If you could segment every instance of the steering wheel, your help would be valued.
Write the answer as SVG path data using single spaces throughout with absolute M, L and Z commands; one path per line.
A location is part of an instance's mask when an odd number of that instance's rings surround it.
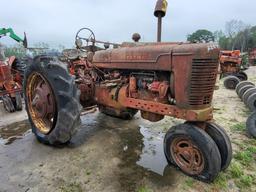
M 95 45 L 95 35 L 91 29 L 87 28 L 81 28 L 77 33 L 75 39 L 75 43 L 78 49 L 80 49 L 85 51 L 89 49 L 94 47 Z M 84 37 L 85 33 L 87 37 Z M 84 42 L 86 43 L 84 47 Z M 83 36 L 80 34 L 83 33 Z

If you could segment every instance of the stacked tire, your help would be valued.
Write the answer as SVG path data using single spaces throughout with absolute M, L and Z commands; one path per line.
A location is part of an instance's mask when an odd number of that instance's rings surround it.
M 256 88 L 255 84 L 249 81 L 244 81 L 239 83 L 238 83 L 236 87 L 236 92 L 239 97 L 250 110 L 251 111 L 253 112 L 247 120 L 246 126 L 247 128 L 248 133 L 255 138 L 256 138 Z
M 224 78 L 224 86 L 227 90 L 228 89 L 234 90 L 236 87 L 241 81 L 238 77 L 231 75 Z
M 249 81 L 243 81 L 239 83 L 238 83 L 236 87 L 236 92 L 239 97 L 244 103 L 251 111 L 255 111 L 256 109 L 256 89 L 255 84 Z

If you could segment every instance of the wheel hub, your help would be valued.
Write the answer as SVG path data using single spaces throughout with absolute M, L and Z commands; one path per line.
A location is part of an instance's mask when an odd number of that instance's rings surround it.
M 191 140 L 187 138 L 176 138 L 171 144 L 171 149 L 170 147 L 171 153 L 174 158 L 175 163 L 185 172 L 191 175 L 195 175 L 198 174 L 202 172 L 204 168 L 204 159 L 200 151 L 197 146 L 195 146 Z
M 48 114 L 52 114 L 53 112 L 53 97 L 51 92 L 49 88 L 45 82 L 43 81 L 39 83 L 35 90 L 35 95 L 32 101 L 32 107 L 36 110 L 38 118 L 43 118 L 47 117 Z
M 32 119 L 37 129 L 44 134 L 46 134 L 50 132 L 53 126 L 54 120 L 56 116 L 55 112 L 56 112 L 55 98 L 52 90 L 48 82 L 47 81 L 43 76 L 38 73 L 34 73 L 29 76 L 27 84 L 26 93 L 28 100 L 28 108 Z

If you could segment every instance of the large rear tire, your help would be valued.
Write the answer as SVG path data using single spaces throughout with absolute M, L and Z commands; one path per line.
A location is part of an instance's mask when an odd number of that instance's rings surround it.
M 47 56 L 37 56 L 32 63 L 27 69 L 25 73 L 24 84 L 25 103 L 30 123 L 31 123 L 32 131 L 36 136 L 39 141 L 46 144 L 57 145 L 63 144 L 68 142 L 76 131 L 80 124 L 80 118 L 81 106 L 79 100 L 80 92 L 77 88 L 73 78 L 69 73 L 65 64 L 57 60 L 56 58 Z

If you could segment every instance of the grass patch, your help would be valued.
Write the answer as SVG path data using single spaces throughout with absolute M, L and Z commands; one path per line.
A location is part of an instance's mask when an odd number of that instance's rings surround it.
M 226 174 L 222 173 L 221 172 L 214 182 L 214 186 L 219 189 L 227 189 L 227 185 L 228 187 L 227 182 L 227 178 Z
M 252 152 L 247 149 L 247 150 L 239 152 L 237 152 L 234 156 L 235 159 L 239 161 L 242 165 L 249 166 L 250 164 L 251 162 L 252 164 L 253 158 Z
M 189 188 L 193 187 L 193 186 L 195 182 L 196 181 L 192 178 L 189 178 L 185 180 L 185 182 L 186 186 L 191 187 Z
M 152 190 L 145 186 L 141 186 L 140 188 L 139 186 L 138 192 L 154 192 Z
M 80 184 L 80 183 L 73 182 L 73 183 L 68 184 L 64 186 L 61 186 L 60 188 L 61 192 L 83 192 L 82 188 Z
M 256 153 L 256 147 L 255 146 L 251 146 L 247 148 L 247 151 L 251 152 L 252 154 L 255 153 Z
M 237 186 L 241 189 L 251 187 L 253 183 L 253 177 L 248 175 L 243 175 L 240 179 L 238 183 L 237 182 Z
M 231 128 L 232 131 L 236 131 L 240 132 L 244 131 L 246 127 L 245 123 L 236 123 L 238 124 L 234 124 Z
M 233 178 L 238 178 L 242 176 L 243 175 L 243 171 L 241 165 L 238 163 L 232 163 L 230 167 L 230 171 L 232 179 Z

